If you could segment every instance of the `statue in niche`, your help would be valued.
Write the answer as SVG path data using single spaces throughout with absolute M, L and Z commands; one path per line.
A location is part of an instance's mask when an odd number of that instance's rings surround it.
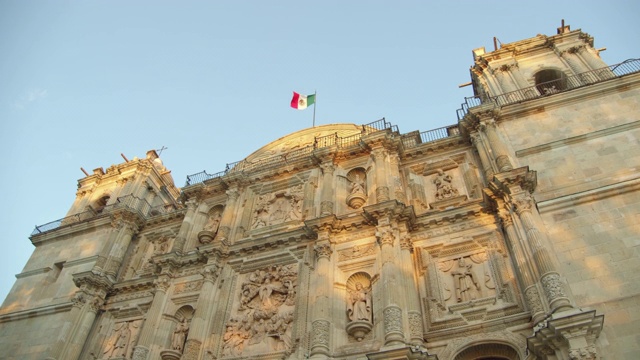
M 172 342 L 171 349 L 181 352 L 183 351 L 189 329 L 189 325 L 186 318 L 183 318 L 181 322 L 177 324 L 176 328 L 173 333 L 172 338 Z
M 456 292 L 456 298 L 457 302 L 461 302 L 473 300 L 476 298 L 475 291 L 479 291 L 480 287 L 471 269 L 473 265 L 470 263 L 467 265 L 463 256 L 458 261 L 458 269 L 451 272 L 454 279 L 454 284 Z
M 348 189 L 349 193 L 346 200 L 347 205 L 353 209 L 357 209 L 363 206 L 367 199 L 366 182 L 366 175 L 363 169 L 359 168 L 351 171 L 347 174 L 346 179 L 349 185 Z
M 373 328 L 372 310 L 371 279 L 367 273 L 359 272 L 350 277 L 347 281 L 347 314 L 348 320 L 346 328 L 347 333 L 352 336 L 358 341 L 361 341 Z
M 114 328 L 114 335 L 112 339 L 104 352 L 106 359 L 117 358 L 123 358 L 127 357 L 130 344 L 131 340 L 131 330 L 129 327 L 129 322 L 123 322 Z
M 207 222 L 204 227 L 204 230 L 209 231 L 214 233 L 217 232 L 219 225 L 221 221 L 221 212 L 217 209 L 211 213 L 209 217 Z
M 351 192 L 351 194 L 360 193 L 365 193 L 364 186 L 364 180 L 361 179 L 359 174 L 355 174 L 354 178 L 351 182 L 350 188 Z
M 435 194 L 437 200 L 443 200 L 454 197 L 459 195 L 458 190 L 452 186 L 452 176 L 445 173 L 442 169 L 438 169 L 435 177 L 432 182 L 436 185 L 436 196 Z
M 371 299 L 370 290 L 363 287 L 362 283 L 358 282 L 355 285 L 355 289 L 349 291 L 349 300 L 347 309 L 349 320 L 354 321 L 367 321 L 371 322 Z

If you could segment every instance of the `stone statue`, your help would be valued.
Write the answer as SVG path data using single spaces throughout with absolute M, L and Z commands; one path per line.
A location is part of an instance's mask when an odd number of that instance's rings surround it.
M 350 188 L 351 194 L 362 193 L 366 193 L 364 188 L 365 186 L 364 180 L 361 179 L 359 174 L 355 174 L 354 178 L 350 184 Z
M 433 180 L 433 182 L 436 186 L 436 196 L 435 194 L 437 200 L 442 200 L 453 197 L 458 196 L 459 194 L 458 190 L 452 186 L 452 177 L 444 172 L 442 169 L 438 169 L 436 177 Z
M 454 278 L 454 285 L 456 289 L 456 296 L 457 302 L 469 301 L 475 299 L 475 295 L 473 293 L 473 287 L 476 290 L 480 290 L 480 288 L 471 269 L 473 264 L 466 264 L 464 258 L 460 258 L 458 261 L 458 269 L 451 273 Z
M 218 229 L 221 219 L 221 213 L 218 211 L 216 211 L 212 214 L 211 214 L 205 226 L 204 225 L 204 230 L 208 231 L 213 232 L 215 233 Z
M 107 359 L 116 358 L 124 358 L 127 356 L 131 338 L 131 331 L 129 328 L 129 322 L 122 322 L 119 326 L 115 328 L 115 335 L 111 342 L 104 353 Z
M 355 285 L 355 289 L 349 291 L 348 306 L 347 311 L 349 320 L 354 321 L 366 321 L 371 322 L 371 295 L 369 289 L 364 289 L 363 285 L 359 281 Z
M 171 348 L 174 350 L 182 352 L 184 347 L 189 329 L 189 325 L 186 319 L 182 319 L 182 321 L 177 324 L 176 328 L 173 333 L 172 339 L 172 343 Z

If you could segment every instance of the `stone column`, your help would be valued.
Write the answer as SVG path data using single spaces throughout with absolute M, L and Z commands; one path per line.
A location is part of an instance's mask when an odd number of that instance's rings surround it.
M 511 92 L 517 90 L 511 80 L 508 74 L 511 66 L 505 64 L 496 69 L 493 70 L 493 74 L 494 74 L 501 88 L 503 94 Z
M 333 251 L 329 242 L 325 240 L 317 244 L 314 249 L 317 260 L 315 274 L 312 275 L 315 279 L 315 304 L 313 308 L 312 333 L 311 344 L 311 359 L 327 359 L 330 352 L 331 305 L 330 300 L 332 281 L 332 273 L 330 257 Z M 312 298 L 312 304 L 314 299 Z
M 409 235 L 405 234 L 400 241 L 401 256 L 400 261 L 402 267 L 401 271 L 405 274 L 404 279 L 404 286 L 406 298 L 408 324 L 409 326 L 409 336 L 411 345 L 422 346 L 424 339 L 422 316 L 419 294 L 415 277 L 415 273 L 413 257 L 413 244 Z
M 552 313 L 572 308 L 564 291 L 560 276 L 551 260 L 548 250 L 543 244 L 543 236 L 535 225 L 533 218 L 532 211 L 534 207 L 534 200 L 529 194 L 519 194 L 514 200 L 516 211 L 522 222 L 533 257 L 536 266 L 540 275 L 540 280 Z
M 236 204 L 240 194 L 236 188 L 226 190 L 227 200 L 221 219 L 216 238 L 217 241 L 221 241 L 228 242 L 230 234 L 231 227 L 234 219 L 234 214 L 236 211 Z
M 104 269 L 106 275 L 115 279 L 131 241 L 133 234 L 137 231 L 136 216 L 127 212 L 113 214 L 112 226 L 117 230 L 117 234 L 109 252 Z
M 95 320 L 97 313 L 103 305 L 107 294 L 113 283 L 105 277 L 88 271 L 74 275 L 74 283 L 80 288 L 75 295 L 72 301 L 73 305 L 65 323 L 58 334 L 58 338 L 52 349 L 47 359 L 68 360 L 75 360 L 79 358 L 80 354 Z
M 511 70 L 510 73 L 516 84 L 518 88 L 522 90 L 531 86 L 527 80 L 524 77 L 520 71 L 517 63 L 515 63 L 511 66 Z
M 386 159 L 387 155 L 387 151 L 382 148 L 377 148 L 372 151 L 371 155 L 374 161 L 375 167 L 376 198 L 376 202 L 378 203 L 390 200 L 389 189 L 387 178 Z
M 484 120 L 480 123 L 480 128 L 486 135 L 488 139 L 490 147 L 493 153 L 498 170 L 500 172 L 512 170 L 513 168 L 508 156 L 508 151 L 499 137 L 496 130 L 496 125 L 494 119 Z
M 193 225 L 195 217 L 196 210 L 198 207 L 198 203 L 193 199 L 189 199 L 186 203 L 187 207 L 187 211 L 183 220 L 177 236 L 174 242 L 172 252 L 174 251 L 180 253 L 184 251 L 184 247 L 186 242 L 186 238 Z
M 325 216 L 334 214 L 334 202 L 333 202 L 335 195 L 334 196 L 333 176 L 335 168 L 333 162 L 325 162 L 320 165 L 323 174 L 322 179 L 322 190 L 321 207 L 320 216 Z
M 518 274 L 524 290 L 525 299 L 528 308 L 531 312 L 534 325 L 544 319 L 545 315 L 544 309 L 537 285 L 529 263 L 525 254 L 517 232 L 514 226 L 510 211 L 508 209 L 512 207 L 509 204 L 507 209 L 501 209 L 499 215 L 506 238 L 508 244 L 516 261 Z
M 182 359 L 185 360 L 192 360 L 199 359 L 201 348 L 207 336 L 208 325 L 213 317 L 213 312 L 215 308 L 216 290 L 215 284 L 218 274 L 218 269 L 214 264 L 202 269 L 203 283 L 197 303 L 194 316 L 191 321 L 190 327 Z
M 84 291 L 78 291 L 72 301 L 73 304 L 67 320 L 57 335 L 57 340 L 49 353 L 47 360 L 61 360 L 66 359 L 73 360 L 77 359 L 84 344 L 95 319 L 97 313 L 104 300 L 97 296 L 90 296 Z
M 135 347 L 133 352 L 132 359 L 139 360 L 145 360 L 149 359 L 149 355 L 150 349 L 153 344 L 154 339 L 157 326 L 161 318 L 161 314 L 166 302 L 166 292 L 170 285 L 170 280 L 168 275 L 160 275 L 155 282 L 155 290 L 153 299 L 150 307 L 145 316 L 145 321 L 140 332 L 137 345 Z
M 594 54 L 590 53 L 586 46 L 580 46 L 576 52 L 576 55 L 586 63 L 591 70 L 600 69 L 607 67 L 607 64 L 602 61 L 599 57 Z M 610 72 L 608 69 L 603 72 Z
M 392 227 L 388 226 L 379 226 L 376 235 L 379 241 L 382 264 L 381 274 L 381 278 L 383 289 L 383 312 L 384 320 L 385 346 L 399 345 L 404 344 L 404 336 L 402 318 L 401 299 L 398 297 L 403 297 L 404 292 L 399 283 L 399 281 L 403 278 L 401 270 L 397 264 L 397 259 L 400 255 L 396 253 L 397 240 Z
M 487 153 L 483 142 L 480 133 L 477 132 L 470 135 L 472 143 L 476 148 L 480 158 L 486 182 L 491 181 L 494 175 L 493 166 L 489 157 Z
M 583 73 L 589 71 L 589 69 L 576 54 L 580 51 L 580 47 L 572 47 L 561 52 L 561 58 L 565 60 L 567 65 L 571 69 L 574 74 L 578 74 Z
M 59 359 L 78 359 L 92 327 L 98 311 L 104 303 L 104 299 L 95 295 L 89 298 L 84 306 L 76 328 L 64 354 Z

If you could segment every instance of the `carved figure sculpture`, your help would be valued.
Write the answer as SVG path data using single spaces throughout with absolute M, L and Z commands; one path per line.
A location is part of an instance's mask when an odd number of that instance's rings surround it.
M 354 178 L 350 185 L 351 190 L 351 194 L 361 193 L 365 193 L 364 184 L 364 180 L 361 179 L 359 174 L 355 174 Z
M 218 229 L 221 219 L 221 213 L 218 211 L 216 211 L 210 215 L 207 222 L 204 227 L 204 230 L 208 231 L 213 232 L 215 233 Z
M 460 195 L 459 194 L 458 190 L 452 186 L 452 177 L 444 172 L 442 169 L 438 169 L 437 174 L 433 180 L 433 182 L 436 186 L 436 196 L 435 194 L 437 200 L 442 200 L 456 196 Z
M 183 352 L 184 346 L 187 336 L 189 329 L 189 325 L 186 319 L 184 319 L 179 323 L 177 324 L 176 328 L 173 333 L 172 340 L 172 349 L 178 351 Z
M 347 310 L 348 314 L 349 320 L 353 321 L 357 321 L 362 320 L 371 322 L 371 298 L 369 289 L 364 289 L 363 285 L 359 282 L 355 284 L 355 289 L 349 291 L 349 301 Z
M 473 264 L 466 264 L 464 258 L 460 258 L 458 261 L 458 269 L 451 273 L 454 278 L 454 283 L 456 290 L 456 296 L 457 302 L 469 301 L 475 299 L 475 295 L 473 293 L 473 288 L 478 291 L 480 288 L 471 269 Z
M 224 335 L 223 356 L 237 356 L 241 354 L 244 348 L 244 343 L 249 337 L 249 333 L 243 330 L 237 325 L 227 324 L 227 330 Z
M 114 329 L 115 335 L 112 341 L 109 345 L 104 353 L 107 359 L 116 358 L 125 358 L 127 355 L 131 338 L 131 331 L 129 328 L 129 322 L 122 322 L 118 327 Z
M 366 183 L 365 175 L 364 170 L 359 169 L 355 169 L 350 171 L 345 178 L 348 182 L 348 188 L 349 194 L 346 199 L 346 202 L 349 207 L 356 209 L 362 207 L 367 200 Z

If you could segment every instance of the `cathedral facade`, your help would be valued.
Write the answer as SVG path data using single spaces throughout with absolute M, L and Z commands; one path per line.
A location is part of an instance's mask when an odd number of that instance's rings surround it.
M 155 151 L 93 173 L 79 180 L 76 200 L 64 219 L 36 227 L 31 237 L 35 250 L 0 309 L 0 359 L 103 360 L 288 359 L 555 360 L 636 359 L 640 349 L 640 178 L 640 59 L 609 66 L 601 60 L 589 34 L 562 26 L 554 36 L 540 36 L 504 45 L 494 51 L 474 50 L 471 75 L 475 96 L 466 99 L 458 113 L 458 123 L 441 129 L 403 133 L 383 119 L 366 125 L 329 124 L 298 131 L 266 145 L 220 173 L 191 175 L 180 189 Z

